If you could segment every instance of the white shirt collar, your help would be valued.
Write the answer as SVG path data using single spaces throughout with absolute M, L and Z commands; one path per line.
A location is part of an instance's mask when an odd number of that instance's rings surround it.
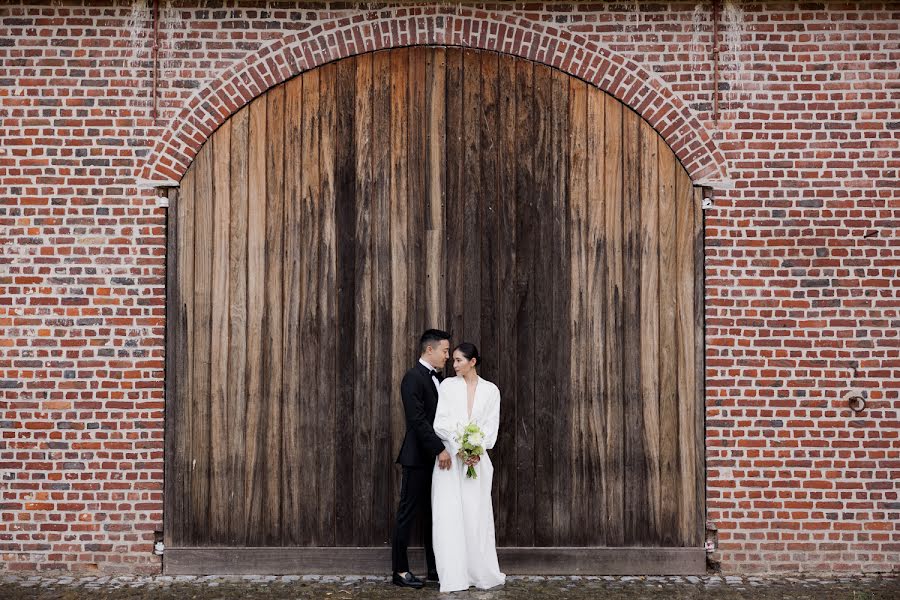
M 419 362 L 419 363 L 426 367 L 428 370 L 433 372 L 435 371 L 434 367 L 425 361 L 421 358 L 420 357 Z

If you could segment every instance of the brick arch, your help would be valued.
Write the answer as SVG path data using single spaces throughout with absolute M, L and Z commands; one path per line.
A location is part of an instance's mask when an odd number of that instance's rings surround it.
M 144 180 L 156 185 L 169 185 L 180 180 L 207 138 L 236 111 L 267 90 L 303 72 L 352 55 L 403 46 L 426 45 L 460 46 L 500 52 L 546 64 L 598 87 L 634 110 L 653 126 L 677 155 L 694 182 L 717 187 L 727 180 L 726 161 L 707 131 L 679 98 L 660 80 L 634 61 L 566 30 L 517 17 L 464 8 L 430 8 L 380 11 L 374 19 L 370 13 L 336 19 L 274 41 L 226 70 L 214 81 L 197 93 L 172 121 L 176 124 L 158 140 L 140 174 Z

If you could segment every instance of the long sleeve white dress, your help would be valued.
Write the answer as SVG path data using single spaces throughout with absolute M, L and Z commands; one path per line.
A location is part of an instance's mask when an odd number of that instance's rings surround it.
M 432 478 L 432 505 L 433 545 L 440 582 L 440 592 L 467 590 L 470 586 L 486 589 L 505 583 L 505 574 L 500 571 L 497 557 L 491 491 L 494 467 L 486 450 L 493 448 L 498 434 L 500 407 L 500 394 L 495 384 L 480 378 L 477 385 L 471 419 L 468 414 L 466 381 L 460 376 L 445 379 L 440 386 L 434 429 L 453 459 L 450 470 L 441 470 L 435 462 Z M 471 421 L 476 422 L 485 434 L 484 446 L 486 451 L 475 468 L 478 478 L 466 478 L 466 465 L 455 455 L 459 448 L 456 438 L 457 431 Z

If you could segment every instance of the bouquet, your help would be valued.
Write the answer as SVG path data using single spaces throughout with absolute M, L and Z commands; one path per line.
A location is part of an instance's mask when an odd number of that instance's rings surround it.
M 479 460 L 485 451 L 483 445 L 484 433 L 476 423 L 473 422 L 458 430 L 456 440 L 460 447 L 457 456 L 467 464 L 466 476 L 470 478 L 478 478 L 474 468 L 474 464 L 469 464 L 470 460 L 477 457 Z

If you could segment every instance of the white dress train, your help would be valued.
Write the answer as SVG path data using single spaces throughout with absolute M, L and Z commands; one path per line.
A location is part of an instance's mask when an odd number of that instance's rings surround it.
M 445 380 L 440 384 L 438 405 L 433 429 L 442 440 L 452 459 L 450 470 L 441 470 L 436 463 L 433 471 L 431 498 L 432 504 L 433 544 L 441 592 L 467 590 L 471 585 L 484 590 L 505 583 L 505 574 L 500 571 L 496 551 L 495 533 L 491 495 L 493 467 L 487 451 L 475 467 L 477 478 L 466 478 L 466 465 L 455 455 L 459 448 L 456 439 L 457 430 L 471 421 L 476 422 L 485 434 L 484 446 L 486 450 L 492 449 L 498 436 L 500 401 L 499 389 L 493 383 L 479 378 L 470 420 L 467 409 L 467 387 L 464 378 L 457 376 Z

